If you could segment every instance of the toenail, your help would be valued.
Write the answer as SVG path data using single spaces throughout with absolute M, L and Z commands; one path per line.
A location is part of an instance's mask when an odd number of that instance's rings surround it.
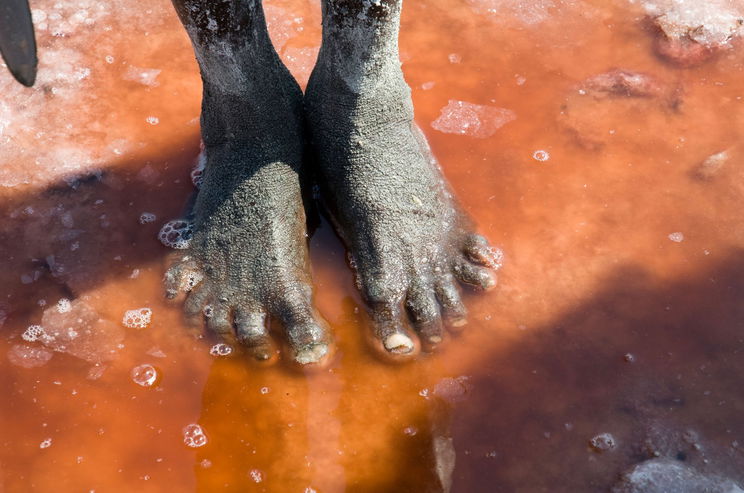
M 461 319 L 456 319 L 450 322 L 453 327 L 461 327 L 467 325 L 468 321 L 464 318 L 459 318 Z
M 430 343 L 437 344 L 441 342 L 442 342 L 442 337 L 438 336 L 432 336 L 428 339 Z
M 385 349 L 391 352 L 400 353 L 408 353 L 412 351 L 414 346 L 412 341 L 407 335 L 397 333 L 390 336 L 385 339 L 384 344 Z
M 309 347 L 305 348 L 296 353 L 295 359 L 298 363 L 303 364 L 318 363 L 328 352 L 328 346 L 325 344 L 316 344 Z

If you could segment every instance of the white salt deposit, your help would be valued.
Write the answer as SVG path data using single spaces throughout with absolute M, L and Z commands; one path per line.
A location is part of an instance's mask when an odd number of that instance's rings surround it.
M 12 187 L 27 184 L 45 185 L 71 175 L 81 175 L 100 167 L 107 160 L 101 142 L 108 142 L 124 137 L 127 128 L 119 124 L 118 101 L 99 98 L 107 86 L 107 74 L 112 71 L 113 53 L 121 50 L 121 37 L 101 35 L 105 31 L 118 32 L 119 25 L 137 25 L 142 32 L 155 32 L 173 12 L 168 4 L 149 5 L 147 9 L 132 8 L 131 2 L 124 0 L 56 0 L 33 4 L 32 15 L 34 19 L 39 60 L 39 69 L 35 86 L 29 89 L 18 84 L 6 69 L 0 70 L 0 146 L 4 150 L 0 159 L 0 187 Z M 145 46 L 157 46 L 156 39 Z
M 123 339 L 123 330 L 115 324 L 101 317 L 97 311 L 80 298 L 69 303 L 69 307 L 65 311 L 60 311 L 57 306 L 47 307 L 42 316 L 41 325 L 44 329 L 44 336 L 39 341 L 48 349 L 59 352 L 64 352 L 92 363 L 99 363 L 112 359 L 116 354 Z
M 463 101 L 449 100 L 448 105 L 441 109 L 440 116 L 430 125 L 435 129 L 445 133 L 464 135 L 479 138 L 486 138 L 492 136 L 499 128 L 516 119 L 516 114 L 511 110 L 499 107 L 475 104 Z
M 123 77 L 124 79 L 142 84 L 151 87 L 155 87 L 159 85 L 157 78 L 161 74 L 161 69 L 145 68 L 141 68 L 133 66 L 129 66 Z
M 723 0 L 630 0 L 631 3 L 640 4 L 649 16 L 653 17 L 656 23 L 669 38 L 676 39 L 687 37 L 704 46 L 713 47 L 724 45 L 734 37 L 742 34 L 742 26 L 744 26 L 744 3 L 739 1 Z
M 18 344 L 12 346 L 9 350 L 7 356 L 9 361 L 16 366 L 24 368 L 36 368 L 44 365 L 53 357 L 53 352 L 43 347 L 33 346 L 26 344 Z

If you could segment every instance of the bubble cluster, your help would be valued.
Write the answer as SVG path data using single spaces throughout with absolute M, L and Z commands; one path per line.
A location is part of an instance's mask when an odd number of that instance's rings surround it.
M 133 368 L 130 374 L 133 381 L 137 384 L 143 387 L 152 387 L 156 382 L 158 378 L 158 372 L 151 364 L 143 364 Z
M 185 249 L 189 247 L 190 241 L 193 234 L 193 223 L 182 219 L 177 219 L 169 221 L 163 225 L 158 235 L 159 241 L 164 245 L 170 248 L 177 249 Z
M 59 313 L 66 313 L 70 311 L 71 309 L 71 304 L 70 300 L 66 298 L 63 298 L 58 301 L 57 305 L 57 309 Z
M 206 153 L 202 143 L 202 148 L 200 153 L 190 174 L 191 180 L 195 188 L 200 189 L 203 180 L 203 176 L 206 165 Z
M 144 225 L 145 224 L 151 223 L 155 221 L 156 219 L 156 215 L 152 213 L 148 212 L 144 212 L 140 215 L 139 219 L 139 223 Z
M 668 238 L 672 241 L 678 243 L 682 242 L 684 240 L 684 236 L 683 233 L 679 232 L 674 232 L 670 234 L 669 233 Z
M 263 472 L 257 469 L 253 469 L 249 471 L 249 474 L 251 478 L 255 483 L 259 483 L 263 481 L 264 477 Z
M 224 343 L 218 343 L 210 348 L 210 355 L 219 357 L 224 356 L 228 356 L 233 352 L 233 348 L 229 345 Z
M 616 442 L 614 437 L 609 433 L 603 433 L 594 437 L 589 441 L 590 445 L 595 451 L 600 453 L 608 451 L 614 449 L 616 446 Z
M 207 442 L 207 438 L 203 430 L 200 425 L 196 424 L 189 424 L 183 428 L 183 438 L 184 444 L 188 446 L 188 447 L 197 448 L 204 446 Z
M 45 339 L 45 338 L 49 337 L 45 332 L 43 327 L 39 325 L 30 325 L 24 332 L 21 336 L 23 340 L 30 342 L 40 341 Z
M 152 310 L 149 308 L 138 308 L 140 309 L 135 309 L 125 312 L 122 322 L 124 326 L 131 328 L 145 329 L 151 323 Z

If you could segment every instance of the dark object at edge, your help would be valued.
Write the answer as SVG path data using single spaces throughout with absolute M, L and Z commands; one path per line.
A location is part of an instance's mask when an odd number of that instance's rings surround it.
M 30 8 L 27 0 L 0 0 L 0 54 L 16 80 L 25 86 L 30 87 L 35 83 L 37 68 L 36 44 Z

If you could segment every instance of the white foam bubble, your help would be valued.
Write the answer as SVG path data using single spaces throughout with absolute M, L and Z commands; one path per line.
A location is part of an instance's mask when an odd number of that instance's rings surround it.
M 147 212 L 144 212 L 140 215 L 139 219 L 139 223 L 144 225 L 145 224 L 151 223 L 155 221 L 157 217 L 154 213 Z
M 609 433 L 602 433 L 593 437 L 590 441 L 590 445 L 595 451 L 600 453 L 609 451 L 616 447 L 616 441 L 614 437 Z
M 193 233 L 193 223 L 182 219 L 175 220 L 171 220 L 164 224 L 158 234 L 158 238 L 161 243 L 166 246 L 175 249 L 186 249 L 189 247 L 191 238 Z
M 130 328 L 144 329 L 150 325 L 152 314 L 152 310 L 147 307 L 129 310 L 124 314 L 122 321 L 123 325 Z
M 30 325 L 24 332 L 21 336 L 24 341 L 33 342 L 41 340 L 45 337 L 50 337 L 46 335 L 43 327 L 39 325 Z
M 147 123 L 148 123 L 151 125 L 155 125 L 159 124 L 160 121 L 158 117 L 154 116 L 151 115 L 146 118 Z
M 204 446 L 207 443 L 208 439 L 201 426 L 197 424 L 189 424 L 183 428 L 183 438 L 184 444 L 188 446 L 188 447 L 197 448 Z
M 159 376 L 157 370 L 151 364 L 143 364 L 133 368 L 130 373 L 132 380 L 137 384 L 143 387 L 152 387 L 156 382 Z
M 203 176 L 206 165 L 207 158 L 206 157 L 206 151 L 204 147 L 203 143 L 201 143 L 201 150 L 196 160 L 195 161 L 190 174 L 191 181 L 195 188 L 200 189 L 203 180 Z
M 57 309 L 59 313 L 66 313 L 70 311 L 71 309 L 71 304 L 70 300 L 66 298 L 63 298 L 58 301 L 57 305 Z
M 223 356 L 227 356 L 232 354 L 233 350 L 232 346 L 224 343 L 220 343 L 213 345 L 210 349 L 210 355 L 219 357 Z
M 548 152 L 544 150 L 535 150 L 533 154 L 533 159 L 540 162 L 544 162 L 548 160 L 549 160 L 550 156 Z
M 51 446 L 52 442 L 52 438 L 47 438 L 40 443 L 39 448 L 41 449 L 45 449 Z
M 249 471 L 249 474 L 252 480 L 256 483 L 260 483 L 264 480 L 264 476 L 263 472 L 257 469 L 253 469 Z
M 684 240 L 684 236 L 682 232 L 673 232 L 668 235 L 668 238 L 672 241 L 678 243 L 682 242 Z

